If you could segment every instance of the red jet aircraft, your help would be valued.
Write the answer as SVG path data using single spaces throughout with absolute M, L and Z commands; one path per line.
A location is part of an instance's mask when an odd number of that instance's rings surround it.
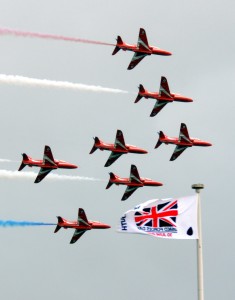
M 121 200 L 127 200 L 135 191 L 137 189 L 144 186 L 162 186 L 163 184 L 159 182 L 153 181 L 152 179 L 144 178 L 140 177 L 136 166 L 135 165 L 131 165 L 130 176 L 129 178 L 121 178 L 113 173 L 109 173 L 110 175 L 110 179 L 106 188 L 107 190 L 113 184 L 120 185 L 127 185 L 126 191 L 125 192 Z
M 166 78 L 162 76 L 161 79 L 160 87 L 159 92 L 150 92 L 145 89 L 140 83 L 139 88 L 139 92 L 135 101 L 135 103 L 139 102 L 142 97 L 146 98 L 146 99 L 150 98 L 155 99 L 157 100 L 155 105 L 150 115 L 152 117 L 153 117 L 158 114 L 165 105 L 174 101 L 181 102 L 190 102 L 194 101 L 190 98 L 183 96 L 179 94 L 170 93 L 170 91 L 167 80 Z
M 127 69 L 130 70 L 134 68 L 145 56 L 153 54 L 158 55 L 168 56 L 172 54 L 171 52 L 152 46 L 149 46 L 145 30 L 142 28 L 140 28 L 139 35 L 137 43 L 137 45 L 131 45 L 123 42 L 120 36 L 117 37 L 117 43 L 112 55 L 114 55 L 121 49 L 125 51 L 131 51 L 135 52 L 133 57 Z
M 90 152 L 90 154 L 91 154 L 98 149 L 103 150 L 101 151 L 105 150 L 112 151 L 105 165 L 105 168 L 109 166 L 118 159 L 121 155 L 129 153 L 133 153 L 144 154 L 148 152 L 145 150 L 132 145 L 125 144 L 125 142 L 123 134 L 121 130 L 117 130 L 115 142 L 114 144 L 109 144 L 102 141 L 97 137 L 94 138 L 95 142 L 93 147 Z
M 87 230 L 96 229 L 105 229 L 110 228 L 110 226 L 96 221 L 88 221 L 85 212 L 82 208 L 79 208 L 78 213 L 78 217 L 77 221 L 68 221 L 63 218 L 59 216 L 56 218 L 58 218 L 58 222 L 56 227 L 54 233 L 58 232 L 62 227 L 66 229 L 69 228 L 75 229 L 75 231 L 70 243 L 71 244 L 75 243 Z
M 181 124 L 179 138 L 175 137 L 172 138 L 167 136 L 161 131 L 159 133 L 159 139 L 155 147 L 156 148 L 158 148 L 162 143 L 169 144 L 173 144 L 177 145 L 170 159 L 170 161 L 172 161 L 176 159 L 183 151 L 189 147 L 196 146 L 212 146 L 212 144 L 208 142 L 195 138 L 190 138 L 188 132 L 186 124 L 182 123 Z
M 44 153 L 43 160 L 35 160 L 30 157 L 26 154 L 24 153 L 22 154 L 23 158 L 22 162 L 18 170 L 19 171 L 20 171 L 27 165 L 30 167 L 34 166 L 38 167 L 42 167 L 41 168 L 38 175 L 35 180 L 34 183 L 38 183 L 44 179 L 53 169 L 61 168 L 68 169 L 72 169 L 77 168 L 77 166 L 73 164 L 71 164 L 61 160 L 55 160 L 53 157 L 50 147 L 46 145 L 44 151 Z

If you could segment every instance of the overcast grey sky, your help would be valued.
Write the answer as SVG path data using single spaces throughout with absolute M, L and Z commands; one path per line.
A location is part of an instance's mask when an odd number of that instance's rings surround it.
M 71 220 L 76 220 L 78 206 L 84 208 L 88 218 L 110 224 L 112 229 L 87 232 L 74 246 L 69 244 L 73 230 L 62 230 L 54 235 L 54 227 L 16 228 L 0 228 L 1 286 L 1 299 L 11 300 L 68 299 L 102 300 L 107 299 L 140 300 L 145 299 L 186 300 L 197 300 L 196 265 L 196 241 L 165 240 L 145 236 L 120 234 L 115 231 L 120 216 L 135 205 L 154 198 L 178 197 L 192 194 L 191 184 L 200 182 L 206 184 L 202 196 L 202 211 L 204 254 L 205 299 L 234 299 L 234 242 L 233 223 L 235 203 L 233 198 L 234 188 L 234 82 L 235 76 L 234 55 L 235 51 L 234 32 L 234 1 L 155 1 L 90 1 L 44 1 L 6 1 L 0 0 L 0 26 L 22 30 L 63 35 L 114 43 L 117 35 L 121 35 L 125 42 L 136 43 L 140 26 L 146 29 L 149 43 L 172 52 L 172 57 L 151 56 L 145 58 L 133 71 L 126 71 L 133 53 L 120 51 L 117 55 L 111 56 L 114 47 L 8 36 L 0 36 L 0 73 L 54 80 L 67 81 L 127 90 L 129 94 L 94 93 L 64 90 L 0 85 L 1 157 L 20 161 L 22 151 L 35 158 L 41 158 L 45 144 L 50 145 L 55 158 L 62 159 L 80 166 L 75 170 L 58 170 L 53 173 L 99 178 L 105 180 L 100 182 L 44 181 L 37 185 L 31 180 L 1 180 L 0 219 L 7 219 L 55 222 L 57 214 Z M 134 105 L 138 85 L 142 83 L 149 91 L 158 91 L 161 75 L 166 76 L 171 90 L 193 98 L 193 103 L 175 103 L 167 105 L 154 119 L 149 117 L 155 100 L 143 100 Z M 125 155 L 109 168 L 103 168 L 110 153 L 98 151 L 89 156 L 95 135 L 108 142 L 113 142 L 117 128 L 123 131 L 126 142 L 148 149 L 148 155 Z M 154 149 L 158 137 L 157 132 L 162 129 L 168 136 L 178 136 L 180 122 L 186 122 L 191 136 L 212 142 L 214 147 L 188 149 L 174 162 L 168 161 L 175 147 L 163 145 L 158 149 Z M 147 187 L 139 190 L 125 202 L 120 201 L 126 187 L 113 185 L 109 190 L 105 190 L 110 171 L 127 178 L 132 163 L 137 165 L 141 176 L 151 178 L 164 183 L 163 187 Z M 20 163 L 1 163 L 0 169 L 17 170 Z

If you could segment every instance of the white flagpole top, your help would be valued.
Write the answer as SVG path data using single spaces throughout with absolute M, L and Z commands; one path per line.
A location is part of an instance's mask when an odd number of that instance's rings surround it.
M 198 184 L 194 184 L 192 185 L 192 189 L 195 189 L 196 191 L 196 193 L 200 193 L 200 190 L 203 189 L 204 189 L 204 185 L 199 183 Z

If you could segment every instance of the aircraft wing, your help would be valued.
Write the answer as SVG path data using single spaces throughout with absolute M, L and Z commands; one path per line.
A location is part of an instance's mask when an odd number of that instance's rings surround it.
M 45 168 L 41 168 L 34 182 L 34 183 L 38 183 L 42 181 L 52 170 L 52 169 Z
M 168 98 L 172 98 L 171 93 L 170 95 L 170 91 L 167 80 L 163 75 L 161 78 L 161 80 L 159 92 L 160 96 L 163 97 Z
M 142 182 L 139 175 L 137 168 L 135 165 L 131 165 L 130 177 L 130 181 L 138 184 L 141 184 Z
M 43 163 L 46 164 L 52 165 L 54 166 L 56 165 L 54 159 L 54 158 L 52 154 L 52 152 L 49 146 L 46 145 L 44 150 Z
M 133 57 L 127 69 L 130 70 L 134 68 L 147 54 L 135 52 Z
M 151 113 L 150 116 L 153 117 L 159 113 L 162 109 L 168 102 L 166 101 L 159 101 L 157 100 Z
M 177 145 L 170 159 L 170 161 L 174 161 L 181 153 L 182 155 L 182 153 L 187 147 L 188 146 L 183 146 Z
M 121 130 L 117 130 L 115 141 L 114 145 L 116 149 L 122 149 L 127 150 L 125 144 L 125 142 L 123 134 Z
M 117 160 L 123 153 L 111 152 L 111 153 L 106 163 L 105 162 L 105 167 L 108 167 L 109 166 Z
M 89 223 L 86 216 L 85 211 L 81 208 L 79 208 L 78 213 L 78 224 L 83 223 L 80 225 L 86 225 L 90 227 Z
M 182 142 L 190 144 L 192 144 L 191 140 L 190 139 L 186 124 L 182 123 L 181 124 L 179 137 L 179 141 Z
M 86 231 L 87 230 L 82 230 L 76 229 L 70 242 L 70 244 L 72 244 L 76 242 Z
M 137 43 L 137 47 L 141 50 L 146 51 L 151 51 L 151 48 L 150 50 L 149 46 L 146 33 L 144 29 L 142 28 L 140 28 L 139 35 Z
M 128 199 L 136 190 L 137 189 L 140 187 L 136 186 L 127 186 L 126 190 L 125 191 L 121 200 L 123 201 Z

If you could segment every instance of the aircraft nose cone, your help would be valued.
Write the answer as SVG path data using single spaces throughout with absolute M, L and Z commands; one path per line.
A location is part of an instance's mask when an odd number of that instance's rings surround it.
M 163 186 L 163 183 L 151 180 L 148 184 L 146 182 L 146 185 L 153 186 Z
M 168 51 L 165 51 L 165 55 L 168 56 L 172 55 L 172 53 Z
M 186 97 L 184 98 L 185 102 L 193 102 L 193 99 L 191 98 Z
M 152 185 L 159 186 L 163 186 L 163 183 L 155 181 L 151 182 L 154 184 Z
M 105 229 L 111 228 L 111 226 L 106 224 L 104 226 Z
M 99 223 L 98 228 L 103 229 L 107 229 L 111 228 L 111 226 L 107 224 L 102 224 L 104 223 L 100 224 Z
M 78 166 L 73 164 L 71 164 L 71 168 L 73 169 L 78 168 Z
M 164 50 L 161 50 L 161 55 L 168 56 L 172 55 L 172 53 L 168 51 Z

